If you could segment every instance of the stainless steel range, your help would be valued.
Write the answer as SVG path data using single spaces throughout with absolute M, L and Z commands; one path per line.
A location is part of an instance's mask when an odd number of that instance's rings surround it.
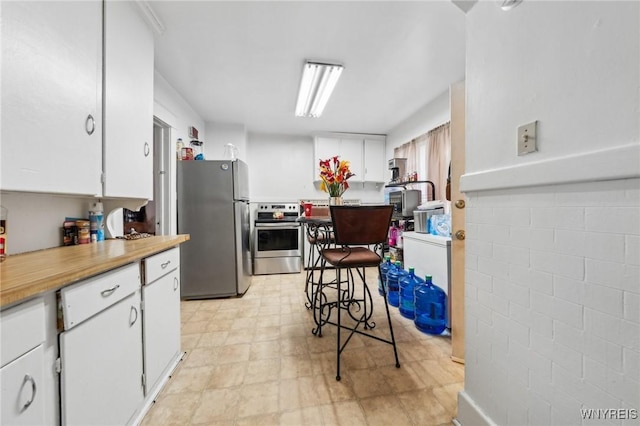
M 253 253 L 253 269 L 254 275 L 289 273 L 299 273 L 301 269 L 302 242 L 300 225 L 296 220 L 299 215 L 300 206 L 296 203 L 260 203 L 258 207 L 255 221 Z

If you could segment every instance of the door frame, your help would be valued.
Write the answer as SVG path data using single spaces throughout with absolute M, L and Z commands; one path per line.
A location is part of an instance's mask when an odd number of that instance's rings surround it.
M 172 133 L 172 126 L 154 114 L 153 127 L 154 159 L 153 176 L 155 215 L 155 231 L 156 235 L 172 235 L 176 233 L 176 228 L 175 201 L 172 196 L 175 192 L 175 179 L 171 177 L 175 175 L 174 164 L 175 150 L 171 149 Z

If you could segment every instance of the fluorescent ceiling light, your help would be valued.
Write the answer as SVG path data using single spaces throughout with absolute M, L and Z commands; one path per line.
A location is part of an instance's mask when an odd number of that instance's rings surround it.
M 307 61 L 304 66 L 296 107 L 296 116 L 307 117 L 319 117 L 322 113 L 335 86 L 341 74 L 344 67 L 339 64 L 332 64 Z

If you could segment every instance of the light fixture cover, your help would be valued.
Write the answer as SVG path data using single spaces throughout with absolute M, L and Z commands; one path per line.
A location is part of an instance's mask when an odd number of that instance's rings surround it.
M 296 116 L 305 117 L 319 117 L 322 113 L 335 86 L 341 74 L 344 67 L 340 64 L 306 61 L 303 70 L 296 107 Z

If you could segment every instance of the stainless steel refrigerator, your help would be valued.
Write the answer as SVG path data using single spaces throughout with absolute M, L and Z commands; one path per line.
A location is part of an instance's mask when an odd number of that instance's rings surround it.
M 177 171 L 177 199 L 178 233 L 189 234 L 191 239 L 181 245 L 181 298 L 186 299 L 197 299 L 233 296 L 245 293 L 249 286 L 251 273 L 249 196 L 248 183 L 248 166 L 240 160 L 228 161 L 201 161 L 179 161 Z

